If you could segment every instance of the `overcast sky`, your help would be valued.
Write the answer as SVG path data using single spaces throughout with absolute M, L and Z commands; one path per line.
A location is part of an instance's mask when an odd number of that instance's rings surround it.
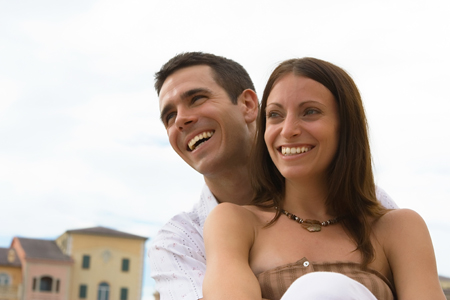
M 368 115 L 376 181 L 400 206 L 413 209 L 420 213 L 428 224 L 433 239 L 440 274 L 450 277 L 450 92 L 450 4 L 449 0 L 361 1 L 244 1 L 129 0 L 123 1 L 0 0 L 0 247 L 9 247 L 13 237 L 55 238 L 67 230 L 101 225 L 151 238 L 170 217 L 182 210 L 189 210 L 198 199 L 203 182 L 202 177 L 188 167 L 171 149 L 159 117 L 158 98 L 153 89 L 153 74 L 175 54 L 187 51 L 205 51 L 235 59 L 248 70 L 261 97 L 267 78 L 278 63 L 288 58 L 310 56 L 327 60 L 347 70 L 360 88 Z M 152 299 L 153 283 L 146 268 L 143 300 Z

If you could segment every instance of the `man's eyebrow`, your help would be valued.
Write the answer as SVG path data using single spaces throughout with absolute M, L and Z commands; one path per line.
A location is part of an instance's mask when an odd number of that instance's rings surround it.
M 208 89 L 204 88 L 196 88 L 187 91 L 181 94 L 180 97 L 181 99 L 185 99 L 190 97 L 198 93 L 203 93 L 212 94 L 212 91 Z M 162 110 L 160 116 L 161 121 L 164 123 L 164 117 L 167 113 L 169 111 L 173 109 L 174 105 L 172 104 L 167 104 Z
M 180 98 L 183 99 L 190 97 L 198 93 L 206 93 L 211 94 L 212 92 L 211 90 L 204 88 L 196 88 L 187 91 L 181 94 Z

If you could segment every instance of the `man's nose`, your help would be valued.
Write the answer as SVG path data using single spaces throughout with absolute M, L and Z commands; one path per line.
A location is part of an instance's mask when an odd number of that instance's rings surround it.
M 182 108 L 177 111 L 177 115 L 176 117 L 175 124 L 179 130 L 183 130 L 184 129 L 190 125 L 196 122 L 197 118 L 197 117 L 192 111 L 188 109 Z

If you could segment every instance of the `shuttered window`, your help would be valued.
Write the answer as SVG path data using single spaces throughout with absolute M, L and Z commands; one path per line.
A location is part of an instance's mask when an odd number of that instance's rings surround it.
M 123 260 L 122 258 L 122 271 L 126 272 L 129 271 L 129 263 L 130 263 L 129 259 L 124 258 Z
M 128 292 L 128 288 L 121 288 L 120 295 L 120 300 L 127 300 Z
M 79 298 L 82 299 L 86 299 L 87 297 L 87 285 L 82 284 L 81 286 L 80 284 L 79 291 Z
M 90 267 L 90 256 L 88 255 L 83 255 L 82 264 L 82 268 L 85 269 L 89 269 Z

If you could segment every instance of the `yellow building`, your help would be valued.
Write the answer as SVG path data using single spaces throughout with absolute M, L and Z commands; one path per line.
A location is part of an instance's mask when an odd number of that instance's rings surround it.
M 450 278 L 442 276 L 439 276 L 440 283 L 442 288 L 443 288 L 444 293 L 447 299 L 450 299 Z
M 71 256 L 74 262 L 72 268 L 70 294 L 69 299 L 108 300 L 112 299 L 129 300 L 140 300 L 142 289 L 144 260 L 145 250 L 144 245 L 147 238 L 126 233 L 102 227 L 95 227 L 86 229 L 72 230 L 67 231 L 55 240 L 58 246 L 62 249 L 63 253 Z
M 0 299 L 15 300 L 21 299 L 22 289 L 22 276 L 21 263 L 17 254 L 15 250 L 10 248 L 0 248 Z

